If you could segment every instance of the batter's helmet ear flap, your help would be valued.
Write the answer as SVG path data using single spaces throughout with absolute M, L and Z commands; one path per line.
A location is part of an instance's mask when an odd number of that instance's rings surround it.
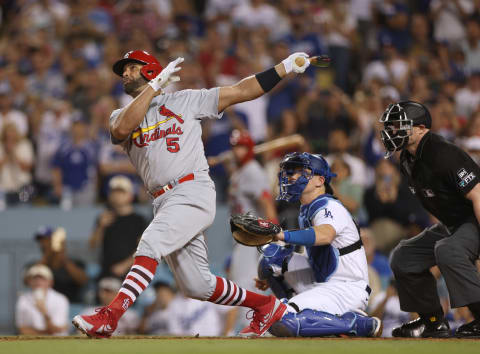
M 159 65 L 155 63 L 145 64 L 141 69 L 141 73 L 144 78 L 148 81 L 152 80 L 154 78 L 162 71 L 162 67 Z

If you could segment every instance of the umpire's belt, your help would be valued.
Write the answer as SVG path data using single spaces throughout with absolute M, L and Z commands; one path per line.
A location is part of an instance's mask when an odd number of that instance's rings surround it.
M 182 183 L 188 181 L 194 180 L 194 174 L 192 173 L 187 175 L 186 175 L 176 180 L 174 180 L 170 182 L 157 191 L 152 193 L 151 194 L 153 198 L 156 198 L 160 196 L 177 185 Z

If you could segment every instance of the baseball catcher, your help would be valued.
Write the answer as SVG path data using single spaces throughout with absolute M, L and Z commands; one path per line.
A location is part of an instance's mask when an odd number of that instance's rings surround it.
M 282 230 L 276 225 L 248 215 L 231 218 L 234 228 L 239 227 L 241 231 L 235 230 L 245 242 L 258 243 L 282 240 L 288 245 L 283 247 L 273 243 L 263 247 L 263 254 L 259 265 L 257 287 L 263 290 L 270 287 L 277 297 L 282 298 L 287 305 L 287 313 L 270 328 L 269 332 L 276 336 L 290 336 L 311 337 L 336 335 L 377 336 L 381 333 L 381 321 L 377 318 L 367 316 L 362 310 L 366 308 L 371 289 L 368 284 L 368 273 L 366 257 L 356 224 L 347 210 L 333 195 L 329 182 L 336 175 L 331 172 L 328 164 L 322 156 L 313 154 L 299 152 L 286 155 L 280 165 L 279 182 L 280 192 L 279 199 L 289 202 L 301 201 L 299 220 L 300 230 Z M 294 252 L 294 245 L 306 246 L 306 255 Z

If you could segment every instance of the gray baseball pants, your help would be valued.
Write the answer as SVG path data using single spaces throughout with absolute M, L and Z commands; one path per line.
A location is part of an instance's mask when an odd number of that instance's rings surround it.
M 435 312 L 441 307 L 435 279 L 429 270 L 433 265 L 438 265 L 447 285 L 452 309 L 480 301 L 480 275 L 476 269 L 475 262 L 479 257 L 480 238 L 478 222 L 470 219 L 451 233 L 443 224 L 436 224 L 426 229 L 418 235 L 408 240 L 402 240 L 392 252 L 390 260 L 390 264 L 396 279 L 401 309 L 408 312 L 429 313 Z
M 195 180 L 179 184 L 154 200 L 154 218 L 141 237 L 135 256 L 145 256 L 155 259 L 159 262 L 164 259 L 173 273 L 177 286 L 186 296 L 206 301 L 213 294 L 216 284 L 216 277 L 210 272 L 207 247 L 203 233 L 213 222 L 216 209 L 216 197 L 214 184 L 207 174 L 195 175 Z

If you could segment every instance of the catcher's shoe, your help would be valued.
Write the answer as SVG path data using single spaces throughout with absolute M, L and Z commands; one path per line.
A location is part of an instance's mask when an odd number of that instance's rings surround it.
M 84 315 L 78 315 L 74 317 L 72 321 L 73 325 L 79 329 L 83 333 L 90 337 L 101 338 L 108 338 L 112 335 L 115 330 L 117 326 L 117 319 L 113 312 L 113 310 L 106 306 L 101 308 L 96 309 L 96 314 L 88 316 Z
M 440 321 L 436 321 L 432 322 L 427 319 L 424 319 L 420 317 L 392 330 L 392 336 L 395 337 L 420 338 L 446 338 L 450 336 L 450 328 L 448 322 L 444 319 Z
M 250 325 L 246 327 L 239 332 L 239 335 L 245 337 L 254 337 L 263 336 L 266 332 L 275 322 L 280 320 L 287 311 L 287 306 L 275 297 L 276 296 L 271 295 L 268 303 L 261 307 L 257 310 L 253 310 L 253 317 Z

